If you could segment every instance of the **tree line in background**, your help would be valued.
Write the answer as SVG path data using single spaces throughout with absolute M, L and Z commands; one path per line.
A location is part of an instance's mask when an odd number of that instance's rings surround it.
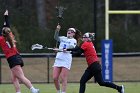
M 61 35 L 66 35 L 66 30 L 70 27 L 75 27 L 81 31 L 82 33 L 89 32 L 96 32 L 96 44 L 97 52 L 101 52 L 101 40 L 105 39 L 105 0 L 96 0 L 96 2 L 94 0 L 0 0 L 0 27 L 2 26 L 3 22 L 3 14 L 5 10 L 6 9 L 10 10 L 9 11 L 11 27 L 12 31 L 15 33 L 18 43 L 17 43 L 20 51 L 25 53 L 28 52 L 50 52 L 52 51 L 45 50 L 41 50 L 31 51 L 31 45 L 37 43 L 49 46 L 50 47 L 55 47 L 56 42 L 53 38 L 54 31 L 59 21 L 57 17 L 58 13 L 56 7 L 57 6 L 62 6 L 66 8 L 63 13 L 63 20 L 62 18 L 60 25 L 61 23 L 62 28 L 60 32 Z M 113 51 L 116 52 L 139 52 L 140 48 L 140 40 L 139 42 L 140 36 L 139 38 L 140 30 L 139 32 L 140 26 L 140 15 L 132 14 L 134 15 L 110 15 L 110 39 L 113 39 Z M 110 9 L 113 10 L 140 10 L 140 1 L 138 0 L 110 0 Z M 96 3 L 96 17 L 95 14 L 94 7 L 95 3 Z M 95 24 L 96 24 L 96 31 L 94 31 Z M 96 22 L 94 22 L 94 18 L 96 18 Z

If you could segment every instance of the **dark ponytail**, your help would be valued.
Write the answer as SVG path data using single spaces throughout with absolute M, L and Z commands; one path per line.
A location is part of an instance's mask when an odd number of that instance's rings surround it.
M 82 41 L 82 34 L 80 30 L 76 29 L 75 28 L 76 32 L 74 37 L 77 41 L 77 44 L 79 47 Z

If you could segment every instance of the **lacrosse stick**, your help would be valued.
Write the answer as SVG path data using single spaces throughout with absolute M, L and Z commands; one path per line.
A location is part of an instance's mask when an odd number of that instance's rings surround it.
M 42 49 L 55 50 L 53 51 L 63 52 L 63 49 L 54 48 L 50 48 L 46 46 L 44 47 L 43 45 L 37 44 L 33 44 L 31 48 L 31 50 L 40 49 L 41 50 Z M 67 52 L 72 52 L 70 51 L 64 51 Z
M 64 10 L 66 10 L 66 8 L 62 6 L 58 5 L 60 6 L 56 6 L 57 12 L 58 24 L 62 25 L 62 20 L 64 19 L 63 16 Z M 56 47 L 55 45 L 56 49 L 58 45 L 58 41 L 56 41 Z

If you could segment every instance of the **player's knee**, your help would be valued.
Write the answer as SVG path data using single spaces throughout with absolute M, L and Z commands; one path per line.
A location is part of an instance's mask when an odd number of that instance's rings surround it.
M 101 86 L 105 86 L 105 83 L 101 81 L 97 83 Z
M 16 78 L 12 77 L 11 76 L 11 80 L 13 83 L 16 82 Z
M 61 77 L 62 82 L 67 82 L 67 78 L 63 77 Z
M 59 78 L 55 76 L 53 78 L 54 81 L 57 81 Z
M 85 84 L 86 82 L 85 81 L 81 79 L 80 82 L 80 84 Z

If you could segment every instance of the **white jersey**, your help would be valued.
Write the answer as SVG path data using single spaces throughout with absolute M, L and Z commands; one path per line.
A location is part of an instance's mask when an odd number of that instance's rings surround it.
M 56 60 L 55 61 L 54 66 L 62 67 L 66 67 L 66 68 L 70 69 L 72 61 L 72 54 L 68 52 L 58 52 L 56 56 Z M 62 37 L 59 37 L 60 41 L 59 49 L 63 49 L 65 45 L 65 47 L 66 49 L 73 48 L 77 45 L 77 43 L 76 39 L 72 38 L 68 38 L 64 36 L 60 36 Z

